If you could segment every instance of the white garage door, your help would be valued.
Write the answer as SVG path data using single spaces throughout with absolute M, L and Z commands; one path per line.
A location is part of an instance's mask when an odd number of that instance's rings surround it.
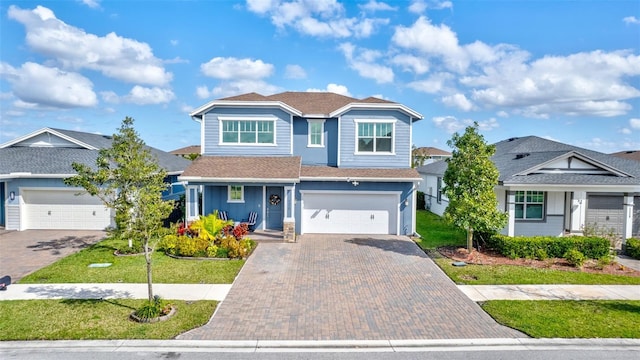
M 615 233 L 622 234 L 624 214 L 623 206 L 624 200 L 623 196 L 599 195 L 589 195 L 587 204 L 586 221 L 589 226 L 595 226 L 609 230 L 609 229 L 613 229 Z
M 397 234 L 399 193 L 392 193 L 324 192 L 305 193 L 302 196 L 302 233 L 365 234 Z
M 78 191 L 70 190 L 23 190 L 22 197 L 25 205 L 23 214 L 26 223 L 24 228 L 29 229 L 57 229 L 80 230 L 102 230 L 111 224 L 111 212 L 102 204 L 100 200 L 87 194 L 77 196 Z

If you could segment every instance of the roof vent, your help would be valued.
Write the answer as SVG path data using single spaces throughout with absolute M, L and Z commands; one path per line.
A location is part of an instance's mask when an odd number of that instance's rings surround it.
M 515 156 L 515 159 L 521 159 L 530 155 L 529 153 L 520 153 Z
M 506 140 L 509 142 L 511 142 L 518 139 L 517 137 L 513 137 Z

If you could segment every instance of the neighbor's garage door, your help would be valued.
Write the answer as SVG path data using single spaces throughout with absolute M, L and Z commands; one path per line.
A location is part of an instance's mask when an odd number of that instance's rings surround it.
M 25 190 L 21 192 L 25 205 L 23 214 L 26 222 L 26 229 L 57 229 L 80 230 L 102 230 L 111 224 L 111 213 L 98 199 L 87 194 L 76 196 L 77 191 L 71 190 Z
M 359 193 L 355 192 L 327 193 L 302 193 L 302 233 L 363 234 L 397 234 L 397 224 L 399 195 L 395 193 Z
M 613 229 L 618 234 L 622 234 L 623 222 L 623 196 L 597 195 L 589 195 L 586 217 L 587 226 L 592 226 L 596 225 L 600 229 Z

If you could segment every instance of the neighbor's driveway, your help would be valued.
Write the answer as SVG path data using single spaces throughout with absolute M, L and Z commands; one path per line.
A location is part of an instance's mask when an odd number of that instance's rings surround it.
M 523 334 L 499 325 L 476 304 L 458 290 L 454 283 L 407 237 L 383 236 L 304 235 L 295 244 L 281 243 L 261 243 L 250 257 L 234 283 L 228 295 L 207 325 L 180 335 L 177 339 L 256 340 L 369 340 L 394 339 L 496 338 L 525 337 Z
M 103 231 L 46 230 L 7 231 L 0 229 L 0 277 L 9 275 L 14 283 L 26 275 L 35 271 L 101 240 L 107 234 Z

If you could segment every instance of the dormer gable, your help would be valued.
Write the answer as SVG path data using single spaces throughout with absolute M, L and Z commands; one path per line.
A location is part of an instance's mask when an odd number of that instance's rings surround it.
M 537 174 L 573 174 L 596 175 L 602 175 L 620 177 L 634 177 L 625 172 L 603 163 L 597 160 L 582 154 L 576 151 L 571 151 L 518 173 L 514 176 L 523 176 Z M 519 153 L 515 155 L 515 160 L 526 158 L 530 154 L 526 153 Z
M 44 128 L 15 139 L 4 144 L 0 145 L 0 148 L 17 147 L 63 148 L 75 148 L 93 150 L 97 150 L 98 148 L 77 139 L 54 129 L 48 128 Z

